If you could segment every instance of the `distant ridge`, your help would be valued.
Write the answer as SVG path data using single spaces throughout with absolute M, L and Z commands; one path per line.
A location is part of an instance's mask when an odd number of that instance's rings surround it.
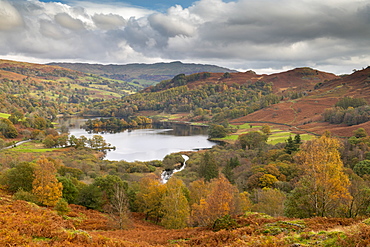
M 228 72 L 233 73 L 238 72 L 238 71 L 213 65 L 187 63 L 183 63 L 179 61 L 173 61 L 175 62 L 165 63 L 143 64 L 139 63 L 122 65 L 112 64 L 107 65 L 99 64 L 77 63 L 49 63 L 48 65 L 58 66 L 82 72 L 94 74 L 114 79 L 124 80 L 131 82 L 137 82 L 145 86 L 154 85 L 161 81 L 170 79 L 179 74 L 183 74 L 188 75 L 201 72 L 222 73 Z

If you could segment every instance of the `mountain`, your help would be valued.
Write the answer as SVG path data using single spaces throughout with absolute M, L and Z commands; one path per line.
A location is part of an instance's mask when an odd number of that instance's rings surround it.
M 144 64 L 136 64 L 116 65 L 112 64 L 108 65 L 81 63 L 51 63 L 48 65 L 54 65 L 86 73 L 90 73 L 114 79 L 122 80 L 139 83 L 145 86 L 154 85 L 161 81 L 171 79 L 175 76 L 182 73 L 186 74 L 186 75 L 203 72 L 220 72 L 224 73 L 227 72 L 232 73 L 237 71 L 213 65 L 194 64 L 184 63 L 177 61 L 176 62 L 166 63 Z

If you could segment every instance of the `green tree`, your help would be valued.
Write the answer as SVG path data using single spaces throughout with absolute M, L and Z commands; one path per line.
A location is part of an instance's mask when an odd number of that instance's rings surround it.
M 127 183 L 123 183 L 125 182 L 119 177 L 115 175 L 104 175 L 106 176 L 97 177 L 94 182 L 93 184 L 99 188 L 103 193 L 109 202 L 113 198 L 115 191 L 115 185 L 117 185 L 117 184 L 122 187 L 127 189 Z
M 295 152 L 299 151 L 299 148 L 301 143 L 301 139 L 299 134 L 296 134 L 294 138 L 294 140 L 290 135 L 289 137 L 285 142 L 285 148 L 284 148 L 286 153 L 291 154 L 295 153 Z
M 101 210 L 103 205 L 104 200 L 103 199 L 103 194 L 101 190 L 95 185 L 94 184 L 90 184 L 85 186 L 80 190 L 77 201 L 79 205 L 85 206 L 87 208 L 97 210 Z
M 251 149 L 259 149 L 263 148 L 266 144 L 268 137 L 268 136 L 257 131 L 251 131 L 246 134 L 239 135 L 238 140 L 244 150 L 246 148 Z
M 199 167 L 199 176 L 205 179 L 205 181 L 209 181 L 214 178 L 218 177 L 218 168 L 214 155 L 210 152 L 205 152 L 203 155 L 201 163 Z
M 73 182 L 69 178 L 65 177 L 58 177 L 58 181 L 62 184 L 63 188 L 62 193 L 62 198 L 66 200 L 69 204 L 75 203 L 77 199 L 79 192 L 79 191 Z
M 358 128 L 357 130 L 353 131 L 354 135 L 356 138 L 360 138 L 367 137 L 367 133 L 365 129 L 363 128 Z
M 370 175 L 370 160 L 364 160 L 359 162 L 354 166 L 353 170 L 357 175 L 361 176 L 366 175 Z
M 208 137 L 211 138 L 222 138 L 227 136 L 228 132 L 228 131 L 225 127 L 221 125 L 216 125 L 214 124 L 210 126 L 208 130 Z
M 163 160 L 163 165 L 164 169 L 174 169 L 174 166 L 177 164 L 184 162 L 184 158 L 179 154 L 169 154 L 165 156 Z
M 5 172 L 4 176 L 5 184 L 7 187 L 9 191 L 14 192 L 18 191 L 20 189 L 27 192 L 31 192 L 32 190 L 32 183 L 34 179 L 35 165 L 34 163 L 26 162 L 21 162 L 14 167 Z

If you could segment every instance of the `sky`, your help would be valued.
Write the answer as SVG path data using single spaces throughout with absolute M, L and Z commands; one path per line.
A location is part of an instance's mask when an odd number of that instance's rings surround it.
M 365 68 L 370 65 L 370 0 L 204 0 L 192 1 L 160 0 L 110 0 L 106 1 L 90 0 L 0 0 L 0 59 L 6 59 L 38 63 L 59 62 L 80 62 L 110 64 L 149 63 L 180 61 L 187 63 L 212 64 L 242 71 L 253 70 L 260 74 L 265 73 L 269 74 L 299 67 L 308 67 L 337 74 L 350 74 L 354 70 Z

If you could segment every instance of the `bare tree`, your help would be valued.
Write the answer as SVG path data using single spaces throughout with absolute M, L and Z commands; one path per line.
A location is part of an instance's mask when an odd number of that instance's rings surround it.
M 129 217 L 130 213 L 128 206 L 129 205 L 128 198 L 126 194 L 126 190 L 124 186 L 117 183 L 116 183 L 113 188 L 113 195 L 110 202 L 108 206 L 108 211 L 113 221 L 118 225 L 119 229 L 123 229 L 128 227 L 131 223 L 130 216 Z

